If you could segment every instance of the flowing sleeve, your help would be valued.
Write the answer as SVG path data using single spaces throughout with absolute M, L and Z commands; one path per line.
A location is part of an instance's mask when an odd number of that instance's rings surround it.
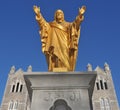
M 76 25 L 76 28 L 78 31 L 81 24 L 84 19 L 84 15 L 78 15 L 73 23 L 73 25 Z
M 75 20 L 71 23 L 71 27 L 70 31 L 71 29 L 70 35 L 71 43 L 70 44 L 70 48 L 76 50 L 78 49 L 78 43 L 80 36 L 80 25 L 83 20 L 84 20 L 84 16 L 82 15 L 83 16 L 78 15 Z
M 41 12 L 39 16 L 36 16 L 36 19 L 38 23 L 40 28 L 39 33 L 41 37 L 42 47 L 42 52 L 45 52 L 46 45 L 48 37 L 49 31 L 50 31 L 50 27 L 49 23 L 45 20 L 41 14 Z
M 70 41 L 69 56 L 70 57 L 69 60 L 70 58 L 71 70 L 74 70 L 75 68 L 75 66 L 77 58 L 78 50 L 78 46 L 80 35 L 80 25 L 84 18 L 85 17 L 81 16 L 83 17 L 77 16 L 75 20 L 71 23 L 70 28 Z

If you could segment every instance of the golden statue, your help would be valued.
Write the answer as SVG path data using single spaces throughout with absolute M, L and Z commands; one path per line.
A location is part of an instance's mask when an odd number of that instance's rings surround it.
M 33 7 L 33 8 L 36 15 L 36 19 L 40 27 L 40 31 L 39 31 L 41 38 L 42 46 L 42 50 L 46 57 L 48 65 L 48 70 L 50 71 L 54 71 L 55 68 L 62 69 L 62 68 L 66 68 L 66 71 L 74 71 L 77 57 L 78 49 L 78 43 L 80 35 L 80 25 L 84 18 L 84 15 L 83 15 L 86 9 L 86 7 L 85 6 L 81 6 L 83 7 L 79 9 L 79 13 L 75 20 L 71 23 L 65 21 L 64 18 L 64 14 L 62 10 L 57 10 L 55 13 L 54 17 L 54 21 L 52 22 L 47 22 L 43 17 L 40 11 L 40 8 L 36 6 Z

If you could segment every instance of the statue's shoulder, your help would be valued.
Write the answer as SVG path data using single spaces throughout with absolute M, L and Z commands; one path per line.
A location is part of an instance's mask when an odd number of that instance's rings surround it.
M 52 24 L 56 24 L 56 21 L 53 21 L 48 23 L 51 25 Z

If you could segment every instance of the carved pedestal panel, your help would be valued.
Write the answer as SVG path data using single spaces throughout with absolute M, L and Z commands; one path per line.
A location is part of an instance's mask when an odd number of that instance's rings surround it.
M 43 72 L 41 73 L 37 72 L 38 73 L 34 72 L 35 73 L 25 74 L 24 77 L 25 77 L 27 86 L 28 86 L 31 99 L 31 110 L 92 110 L 91 99 L 93 89 L 96 76 L 96 73 L 94 72 L 63 72 L 65 73 L 59 72 Z

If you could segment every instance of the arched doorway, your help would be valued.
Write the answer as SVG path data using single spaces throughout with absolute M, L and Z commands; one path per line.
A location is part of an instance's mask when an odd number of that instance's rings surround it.
M 57 99 L 54 103 L 52 107 L 51 106 L 50 110 L 72 110 L 68 105 L 66 101 L 62 99 Z

